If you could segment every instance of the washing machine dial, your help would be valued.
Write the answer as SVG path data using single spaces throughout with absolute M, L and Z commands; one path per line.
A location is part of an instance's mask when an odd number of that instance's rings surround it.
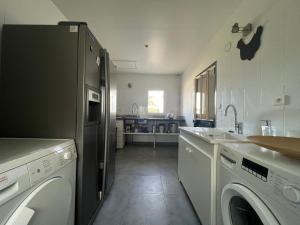
M 291 185 L 287 185 L 283 187 L 283 194 L 286 199 L 294 203 L 299 204 L 300 204 L 300 190 L 295 187 Z
M 70 152 L 66 152 L 63 154 L 63 158 L 66 160 L 70 160 L 72 157 L 72 153 Z

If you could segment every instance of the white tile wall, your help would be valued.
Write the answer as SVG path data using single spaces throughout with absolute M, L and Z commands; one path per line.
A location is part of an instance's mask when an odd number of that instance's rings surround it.
M 219 107 L 217 113 L 217 127 L 233 128 L 233 119 L 232 115 L 224 118 L 224 110 L 227 104 L 233 103 L 238 108 L 238 120 L 244 122 L 245 132 L 251 134 L 260 132 L 260 120 L 265 119 L 271 119 L 277 130 L 277 135 L 282 135 L 287 134 L 289 130 L 300 130 L 300 28 L 299 24 L 300 18 L 300 1 L 296 0 L 256 0 L 252 1 L 245 1 L 224 26 L 208 44 L 207 47 L 185 72 L 182 79 L 182 112 L 187 118 L 189 125 L 192 125 L 192 119 L 193 101 L 187 98 L 193 91 L 193 79 L 196 74 L 200 72 L 210 64 L 217 60 L 218 64 L 217 105 Z M 236 46 L 237 41 L 242 37 L 238 34 L 231 34 L 231 27 L 236 21 L 242 25 L 250 22 L 254 24 L 255 30 L 258 25 L 263 25 L 264 29 L 261 47 L 252 61 L 241 61 L 239 57 L 239 52 Z M 273 102 L 274 98 L 283 94 L 290 96 L 290 103 L 285 106 L 273 106 Z M 230 42 L 233 46 L 228 53 L 224 50 L 224 46 Z M 250 34 L 249 39 L 254 34 Z

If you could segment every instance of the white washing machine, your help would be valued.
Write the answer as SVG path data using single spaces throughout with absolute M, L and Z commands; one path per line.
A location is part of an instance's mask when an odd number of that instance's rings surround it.
M 278 153 L 258 146 L 253 144 L 222 144 L 220 148 L 218 159 L 219 168 L 217 201 L 218 205 L 217 210 L 217 217 L 218 225 L 224 224 L 225 225 L 296 225 L 300 224 L 300 160 L 290 159 Z
M 76 171 L 76 149 L 73 140 L 34 139 L 6 139 L 0 138 L 0 225 L 74 225 L 75 195 Z

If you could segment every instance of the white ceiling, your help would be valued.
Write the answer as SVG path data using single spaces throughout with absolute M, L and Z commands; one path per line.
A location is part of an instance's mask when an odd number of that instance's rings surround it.
M 181 74 L 219 28 L 224 24 L 226 19 L 232 14 L 242 0 L 52 0 L 65 15 L 69 20 L 82 21 L 86 21 L 90 28 L 101 44 L 110 52 L 110 56 L 112 60 L 121 60 L 136 61 L 136 69 L 119 69 L 120 72 L 155 74 Z M 145 48 L 146 43 L 149 47 Z

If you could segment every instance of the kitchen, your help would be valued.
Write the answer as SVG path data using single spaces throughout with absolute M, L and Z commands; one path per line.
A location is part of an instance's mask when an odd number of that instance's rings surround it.
M 299 21 L 300 3 L 295 0 L 281 0 L 247 1 L 241 0 L 215 1 L 138 1 L 134 0 L 118 1 L 23 0 L 0 0 L 1 44 L 1 74 L 0 185 L 0 197 L 13 192 L 13 197 L 0 200 L 0 224 L 42 224 L 54 224 L 48 218 L 57 218 L 56 224 L 157 225 L 287 224 L 297 224 L 300 217 L 300 166 L 299 161 L 300 113 L 298 61 L 300 50 L 298 42 L 300 34 Z M 65 166 L 34 181 L 33 174 L 28 175 L 31 186 L 14 193 L 15 185 L 2 183 L 1 179 L 26 179 L 13 174 L 24 174 L 12 171 L 27 160 L 28 171 L 36 166 L 32 162 L 40 158 L 29 149 L 27 159 L 19 159 L 22 145 L 35 147 L 37 152 L 44 148 L 47 139 L 69 139 L 64 142 L 51 140 L 46 146 L 73 150 L 43 150 L 46 158 L 51 151 L 68 161 Z M 49 200 L 49 216 L 38 212 L 40 204 L 33 206 L 26 196 L 43 186 L 42 181 L 57 177 L 67 178 L 68 170 L 72 163 L 78 163 L 70 181 L 73 187 L 71 205 L 61 207 L 71 213 L 68 219 L 51 209 L 58 203 Z M 26 25 L 30 29 L 37 29 L 36 25 L 47 32 L 21 32 Z M 24 143 L 30 138 L 46 139 L 37 145 Z M 77 75 L 64 83 L 57 81 L 72 73 Z M 69 189 L 56 182 L 55 187 L 60 187 L 68 193 Z M 67 39 L 68 35 L 80 35 L 74 39 Z M 67 67 L 73 59 L 77 66 Z M 52 28 L 64 33 L 51 33 Z M 89 40 L 96 45 L 84 45 Z M 37 88 L 38 84 L 43 84 L 45 88 Z M 24 142 L 17 147 L 21 137 Z M 43 67 L 45 72 L 41 73 L 38 69 Z M 91 58 L 93 66 L 87 64 Z M 92 79 L 89 74 L 97 74 Z M 36 77 L 49 77 L 44 80 Z M 16 162 L 8 161 L 15 157 Z

